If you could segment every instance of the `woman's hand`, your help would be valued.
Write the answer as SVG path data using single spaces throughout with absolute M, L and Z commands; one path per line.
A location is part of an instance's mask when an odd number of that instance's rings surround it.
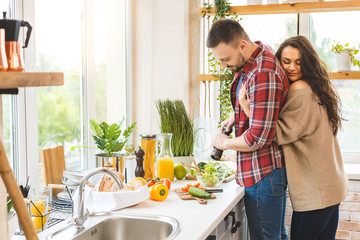
M 248 99 L 247 98 L 245 85 L 243 85 L 240 90 L 238 98 L 239 98 L 239 103 L 244 111 L 247 117 L 248 116 L 249 118 L 250 112 L 250 103 Z

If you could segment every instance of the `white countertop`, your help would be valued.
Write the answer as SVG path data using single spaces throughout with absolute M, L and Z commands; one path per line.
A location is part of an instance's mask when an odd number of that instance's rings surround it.
M 241 200 L 244 195 L 244 188 L 238 186 L 234 180 L 228 183 L 224 183 L 219 187 L 224 189 L 224 193 L 216 193 L 216 199 L 209 199 L 207 204 L 202 205 L 195 200 L 181 200 L 178 195 L 174 191 L 174 189 L 184 186 L 191 181 L 181 180 L 182 181 L 174 180 L 172 183 L 167 199 L 161 202 L 153 201 L 149 199 L 144 201 L 141 203 L 131 207 L 116 211 L 123 214 L 130 213 L 156 215 L 160 215 L 172 217 L 179 221 L 181 229 L 175 239 L 179 240 L 190 239 L 197 239 L 201 240 L 206 238 L 223 219 L 232 208 Z M 42 232 L 38 234 L 41 240 L 45 240 L 49 234 L 67 225 L 66 220 Z M 15 236 L 11 239 L 26 239 L 23 237 Z

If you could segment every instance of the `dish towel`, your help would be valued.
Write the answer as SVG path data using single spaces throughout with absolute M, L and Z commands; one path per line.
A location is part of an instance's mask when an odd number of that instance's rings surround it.
M 83 198 L 84 196 L 84 209 L 88 209 L 91 212 L 104 212 L 122 209 L 130 206 L 135 205 L 149 198 L 150 194 L 148 187 L 144 186 L 136 190 L 131 191 L 117 192 L 99 192 L 92 188 L 86 185 L 85 188 Z M 79 189 L 77 189 L 73 196 L 74 208 L 74 213 L 76 213 L 78 208 Z

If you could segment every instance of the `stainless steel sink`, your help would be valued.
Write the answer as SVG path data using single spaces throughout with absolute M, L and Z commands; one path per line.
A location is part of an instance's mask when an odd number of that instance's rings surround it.
M 104 215 L 95 215 L 90 217 L 85 223 L 85 228 L 80 230 L 70 225 L 52 234 L 47 237 L 48 240 L 110 240 L 114 239 L 119 240 L 151 240 L 174 239 L 180 229 L 179 222 L 174 218 L 163 216 L 139 215 L 132 215 L 126 214 L 122 215 L 112 214 L 108 214 Z

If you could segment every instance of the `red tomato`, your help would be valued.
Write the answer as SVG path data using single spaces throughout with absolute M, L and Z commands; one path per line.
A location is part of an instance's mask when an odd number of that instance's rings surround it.
M 149 188 L 157 183 L 157 181 L 153 180 L 149 180 L 151 181 L 147 182 L 147 185 Z
M 163 178 L 159 181 L 162 183 L 167 186 L 170 191 L 171 183 L 170 179 L 166 178 Z

